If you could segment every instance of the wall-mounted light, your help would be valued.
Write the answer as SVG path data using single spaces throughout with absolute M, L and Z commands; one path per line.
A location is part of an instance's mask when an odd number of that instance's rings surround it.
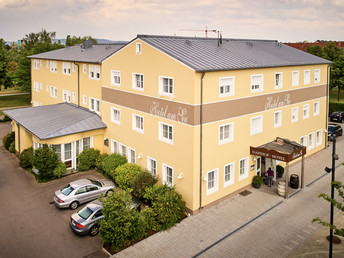
M 253 156 L 253 161 L 256 161 L 256 156 Z
M 202 176 L 203 181 L 206 181 L 207 180 L 206 176 Z
M 142 159 L 142 155 L 140 153 L 137 158 L 140 159 Z
M 178 175 L 178 179 L 182 179 L 183 177 L 183 173 L 181 173 Z
M 106 136 L 105 138 L 104 136 L 104 144 L 105 146 L 109 146 L 109 141 Z

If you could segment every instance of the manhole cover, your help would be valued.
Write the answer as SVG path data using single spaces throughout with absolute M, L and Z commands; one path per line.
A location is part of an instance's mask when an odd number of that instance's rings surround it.
M 245 196 L 246 196 L 252 193 L 253 192 L 251 192 L 247 190 L 244 191 L 239 193 L 240 195 Z

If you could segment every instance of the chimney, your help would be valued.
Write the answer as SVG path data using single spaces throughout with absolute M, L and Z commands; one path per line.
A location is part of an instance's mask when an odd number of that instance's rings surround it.
M 84 40 L 82 44 L 82 49 L 87 49 L 92 47 L 93 45 L 93 44 L 92 40 L 88 39 L 89 40 Z

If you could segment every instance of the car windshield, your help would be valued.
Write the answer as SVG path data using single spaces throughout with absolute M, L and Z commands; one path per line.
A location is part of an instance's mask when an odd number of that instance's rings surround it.
M 79 210 L 78 213 L 79 216 L 86 220 L 93 212 L 89 207 L 85 206 L 85 207 Z
M 69 185 L 71 184 L 69 184 L 67 185 L 61 189 L 61 193 L 62 193 L 67 196 L 75 189 Z
M 92 182 L 91 183 L 100 187 L 102 187 L 102 185 L 99 181 L 88 179 Z
M 335 131 L 335 127 L 328 127 L 328 131 L 331 133 L 333 133 Z

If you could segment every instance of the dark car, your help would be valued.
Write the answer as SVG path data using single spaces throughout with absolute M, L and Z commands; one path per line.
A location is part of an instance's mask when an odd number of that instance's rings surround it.
M 328 133 L 329 139 L 331 139 L 330 136 L 341 136 L 343 135 L 343 131 L 341 126 L 336 124 L 329 124 L 328 127 Z
M 333 112 L 330 116 L 330 121 L 333 121 L 343 123 L 344 119 L 344 112 L 340 111 L 335 111 L 337 112 Z

